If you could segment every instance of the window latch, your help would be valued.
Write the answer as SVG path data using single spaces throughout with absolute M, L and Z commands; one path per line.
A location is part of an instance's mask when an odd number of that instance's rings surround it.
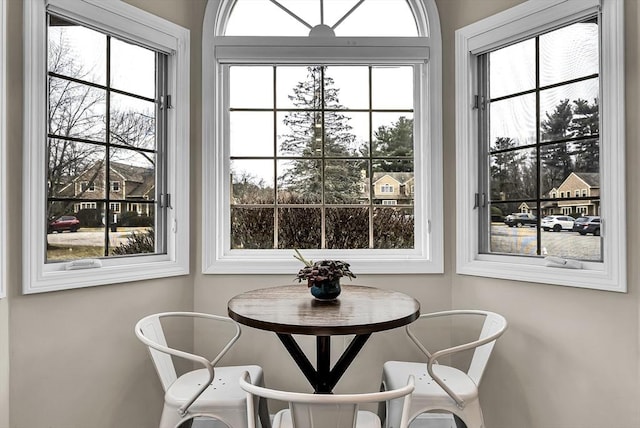
M 167 207 L 172 209 L 173 208 L 171 205 L 171 199 L 170 194 L 161 194 L 160 197 L 159 204 L 161 208 Z
M 171 101 L 171 95 L 167 95 L 165 96 L 161 96 L 160 99 L 160 109 L 172 109 L 173 107 Z

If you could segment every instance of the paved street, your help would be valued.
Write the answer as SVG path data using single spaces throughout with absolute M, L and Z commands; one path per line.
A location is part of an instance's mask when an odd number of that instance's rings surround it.
M 598 261 L 601 259 L 601 237 L 590 235 L 583 236 L 576 232 L 565 231 L 559 232 L 550 232 L 542 231 L 541 235 L 543 254 L 574 259 Z M 537 244 L 536 228 L 530 227 L 511 228 L 503 224 L 493 223 L 491 227 L 491 252 L 536 255 Z

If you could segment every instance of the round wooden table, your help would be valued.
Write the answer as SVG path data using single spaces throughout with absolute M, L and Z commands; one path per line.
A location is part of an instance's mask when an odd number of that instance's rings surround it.
M 321 393 L 330 393 L 372 333 L 404 326 L 416 320 L 421 312 L 419 302 L 412 297 L 399 292 L 371 287 L 346 284 L 341 284 L 342 292 L 335 301 L 319 301 L 312 297 L 305 284 L 273 287 L 254 290 L 233 297 L 228 304 L 229 317 L 242 324 L 259 329 L 275 332 L 316 392 Z M 331 335 L 353 335 L 354 338 L 338 360 L 333 368 L 330 367 L 330 351 Z M 316 336 L 316 368 L 312 365 L 293 337 L 292 334 L 311 335 Z

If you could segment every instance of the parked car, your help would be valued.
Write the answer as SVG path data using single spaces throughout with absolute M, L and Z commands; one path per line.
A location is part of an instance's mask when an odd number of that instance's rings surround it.
M 550 231 L 559 232 L 565 230 L 572 231 L 574 226 L 575 221 L 573 217 L 565 216 L 552 215 L 544 217 L 541 221 L 541 228 L 546 231 Z
M 79 228 L 80 221 L 74 216 L 62 216 L 50 222 L 48 226 L 48 233 L 58 232 L 60 233 L 66 230 L 72 232 L 76 232 Z
M 600 218 L 597 216 L 582 216 L 578 218 L 575 221 L 573 229 L 574 232 L 578 232 L 582 229 L 585 224 L 591 221 L 593 220 L 591 219 Z
M 505 217 L 504 223 L 510 227 L 519 227 L 524 226 L 535 227 L 537 224 L 537 217 L 530 213 L 513 213 Z
M 599 216 L 588 216 L 586 217 L 581 217 L 576 220 L 573 230 L 579 232 L 582 236 L 590 233 L 596 236 L 600 236 L 600 231 L 601 221 Z

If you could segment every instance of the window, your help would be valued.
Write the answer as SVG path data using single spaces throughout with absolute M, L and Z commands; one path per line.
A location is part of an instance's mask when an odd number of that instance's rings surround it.
M 120 182 L 118 181 L 112 181 L 111 184 L 111 191 L 114 192 L 119 192 L 120 190 Z
M 530 1 L 457 31 L 456 70 L 457 167 L 459 171 L 457 186 L 458 214 L 457 269 L 458 273 L 626 292 L 624 189 L 624 99 L 622 0 L 553 0 L 548 2 Z M 538 227 L 507 236 L 500 231 L 503 226 L 489 221 L 489 213 L 500 212 L 507 214 L 526 203 L 537 217 L 538 226 L 541 218 L 558 210 L 565 215 L 578 215 L 577 206 L 588 204 L 588 215 L 603 215 L 604 232 L 590 242 L 574 240 L 578 235 L 547 232 Z M 591 199 L 568 190 L 585 184 L 592 188 Z M 557 199 L 553 189 L 566 188 Z
M 382 200 L 382 205 L 397 205 L 397 201 L 395 200 Z
M 187 30 L 148 14 L 120 1 L 78 0 L 70 9 L 64 0 L 38 0 L 25 3 L 25 184 L 25 222 L 35 226 L 24 230 L 25 245 L 28 255 L 24 273 L 24 293 L 30 293 L 184 274 L 188 273 L 188 199 L 182 190 L 188 185 L 188 70 L 189 34 Z M 138 236 L 145 236 L 145 246 L 133 245 L 135 236 L 113 236 L 110 227 L 122 203 L 130 200 L 145 206 L 145 218 L 136 222 Z M 48 234 L 50 222 L 63 216 L 77 219 L 72 229 L 84 232 L 89 241 L 78 247 L 67 233 Z M 111 192 L 118 177 L 126 177 L 135 184 L 125 197 L 119 194 L 115 203 Z M 95 259 L 90 274 L 85 268 L 87 259 Z M 40 135 L 47 135 L 46 143 Z
M 394 188 L 392 185 L 388 184 L 382 184 L 380 187 L 380 192 L 383 193 L 392 193 L 394 192 Z
M 0 0 L 0 216 L 6 219 L 6 165 L 6 65 L 6 0 Z M 0 224 L 0 298 L 6 297 L 6 258 L 5 254 L 6 242 L 6 220 Z
M 434 1 L 355 2 L 350 8 L 343 2 L 310 1 L 283 5 L 267 0 L 209 1 L 205 17 L 203 44 L 203 169 L 208 172 L 203 181 L 204 273 L 290 272 L 298 267 L 291 254 L 296 247 L 312 258 L 342 258 L 369 272 L 442 272 L 441 90 L 439 25 Z M 376 192 L 394 193 L 395 185 L 375 185 L 383 176 L 402 184 L 415 180 L 417 192 L 394 200 L 393 206 Z

